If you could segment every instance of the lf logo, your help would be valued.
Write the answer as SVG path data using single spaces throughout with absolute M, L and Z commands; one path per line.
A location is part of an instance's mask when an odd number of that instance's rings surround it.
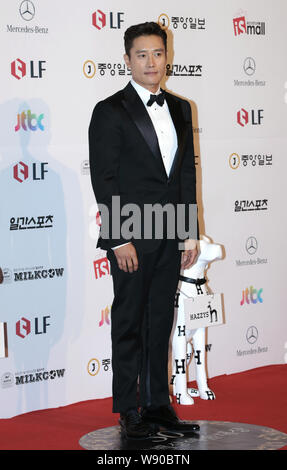
M 21 161 L 13 167 L 13 176 L 17 181 L 21 183 L 29 177 L 29 169 L 27 165 L 23 162 Z M 40 163 L 33 163 L 32 166 L 32 179 L 35 180 L 43 180 L 48 170 L 45 169 L 45 165 L 48 165 L 48 162 L 42 162 Z
M 263 301 L 262 297 L 261 297 L 263 290 L 262 288 L 258 290 L 254 289 L 253 286 L 250 286 L 249 290 L 247 287 L 246 289 L 242 291 L 242 298 L 240 302 L 241 307 L 244 303 L 249 304 L 250 304 L 262 303 Z
M 21 319 L 17 321 L 16 326 L 16 334 L 23 339 L 31 333 L 31 321 L 27 319 L 23 316 Z M 44 334 L 46 334 L 47 330 L 47 327 L 51 325 L 48 322 L 48 318 L 49 320 L 50 316 L 44 316 L 42 319 L 42 325 L 40 325 L 40 323 L 39 318 L 35 318 L 34 321 L 34 329 L 35 335 Z
M 92 18 L 92 24 L 99 30 L 100 30 L 106 26 L 107 22 L 107 15 L 103 12 L 101 10 L 97 10 L 93 13 Z M 110 12 L 109 15 L 109 20 L 110 28 L 113 29 L 120 29 L 121 27 L 121 23 L 123 22 L 122 15 L 125 13 L 121 12 L 117 12 L 117 13 Z
M 241 108 L 237 113 L 237 123 L 241 126 L 243 127 L 249 123 L 249 114 L 245 109 Z M 257 117 L 256 114 L 256 110 L 251 110 L 251 124 L 254 125 L 260 125 L 263 118 L 263 111 L 264 110 L 261 109 L 257 110 Z
M 110 274 L 109 265 L 109 263 L 107 257 L 99 259 L 95 261 L 94 262 L 94 267 L 96 279 L 98 279 L 107 274 Z
M 43 117 L 44 119 L 44 114 L 40 114 L 37 118 L 37 115 L 31 113 L 31 110 L 28 110 L 27 113 L 24 111 L 20 114 L 17 115 L 17 122 L 15 126 L 15 132 L 19 131 L 21 128 L 25 131 L 30 130 L 35 131 L 38 129 L 44 131 L 44 127 L 42 123 Z
M 12 62 L 11 65 L 11 73 L 15 78 L 19 80 L 26 76 L 27 72 L 27 68 L 26 63 L 21 60 L 21 59 L 18 58 Z M 36 61 L 30 61 L 30 78 L 42 78 L 43 74 L 45 70 L 44 65 L 47 61 L 38 61 L 38 66 Z

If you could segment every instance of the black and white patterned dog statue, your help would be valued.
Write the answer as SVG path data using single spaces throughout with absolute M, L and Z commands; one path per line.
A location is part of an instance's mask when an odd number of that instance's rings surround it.
M 193 397 L 199 397 L 205 400 L 215 400 L 215 393 L 208 387 L 205 362 L 206 343 L 205 345 L 206 327 L 199 328 L 192 330 L 186 330 L 184 308 L 184 299 L 197 296 L 210 294 L 206 285 L 205 272 L 209 263 L 222 258 L 222 249 L 220 245 L 211 243 L 208 237 L 201 236 L 199 254 L 196 263 L 188 269 L 181 272 L 179 285 L 177 290 L 175 302 L 175 315 L 174 326 L 172 336 L 172 376 L 171 383 L 173 386 L 173 394 L 176 398 L 178 404 L 187 405 L 194 404 Z M 187 371 L 188 359 L 192 354 L 192 345 L 193 347 L 193 356 L 195 360 L 196 380 L 198 389 L 192 389 L 187 387 Z

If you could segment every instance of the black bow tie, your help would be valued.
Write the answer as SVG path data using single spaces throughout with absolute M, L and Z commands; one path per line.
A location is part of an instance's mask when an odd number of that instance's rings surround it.
M 164 92 L 161 92 L 161 93 L 157 95 L 151 94 L 150 97 L 149 101 L 147 102 L 147 106 L 151 106 L 155 101 L 159 106 L 163 106 L 165 98 Z

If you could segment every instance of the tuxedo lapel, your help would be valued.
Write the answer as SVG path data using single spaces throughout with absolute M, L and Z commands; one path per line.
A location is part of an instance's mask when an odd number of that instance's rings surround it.
M 162 157 L 156 133 L 149 115 L 141 99 L 131 83 L 129 83 L 124 90 L 124 97 L 122 100 L 122 104 L 132 118 L 154 156 L 161 166 L 164 173 L 169 180 L 171 178 L 174 172 L 181 159 L 187 135 L 187 126 L 184 119 L 180 103 L 174 98 L 172 94 L 166 92 L 166 99 L 171 117 L 175 127 L 177 135 L 178 145 L 170 172 L 169 176 L 167 176 Z
M 166 95 L 165 95 L 171 117 L 173 121 L 176 130 L 178 142 L 178 146 L 174 158 L 172 166 L 170 171 L 169 178 L 170 179 L 175 170 L 176 166 L 179 164 L 182 157 L 183 152 L 187 135 L 187 126 L 183 116 L 183 113 L 179 101 L 175 100 L 172 94 L 166 92 Z
M 138 129 L 142 135 L 154 156 L 162 162 L 161 154 L 156 133 L 149 115 L 145 108 L 144 104 L 136 91 L 130 82 L 124 90 L 124 99 L 122 100 L 122 104 L 125 108 L 135 123 Z

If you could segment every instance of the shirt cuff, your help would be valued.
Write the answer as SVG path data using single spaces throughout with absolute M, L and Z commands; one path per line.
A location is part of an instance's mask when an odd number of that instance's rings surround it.
M 114 247 L 111 248 L 114 250 L 122 246 L 124 246 L 132 242 L 126 242 L 128 243 L 124 243 L 120 245 L 118 245 Z
M 195 250 L 193 249 L 197 248 L 197 240 L 191 239 L 186 239 L 184 242 L 184 249 L 187 250 Z

